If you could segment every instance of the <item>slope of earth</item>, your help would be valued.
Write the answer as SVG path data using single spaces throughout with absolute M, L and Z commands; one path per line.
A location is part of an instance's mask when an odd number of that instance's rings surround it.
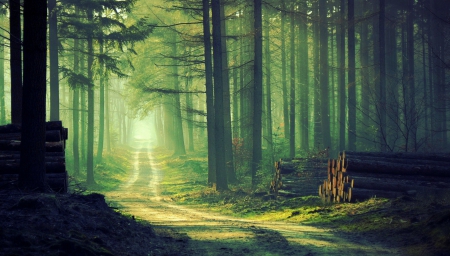
M 143 144 L 135 152 L 133 169 L 127 182 L 123 183 L 117 190 L 105 193 L 107 200 L 121 211 L 134 217 L 149 222 L 155 230 L 168 228 L 184 235 L 187 239 L 187 244 L 183 255 L 342 255 L 400 255 L 400 251 L 386 246 L 357 233 L 337 233 L 332 229 L 290 222 L 280 222 L 256 220 L 249 218 L 241 218 L 222 215 L 205 206 L 184 206 L 173 203 L 168 195 L 173 188 L 182 189 L 188 183 L 187 192 L 198 186 L 194 173 L 185 181 L 180 181 L 164 161 L 156 156 L 154 150 Z M 188 172 L 187 168 L 181 170 Z
M 115 211 L 105 203 L 104 196 L 100 194 L 80 195 L 70 194 L 62 195 L 33 193 L 28 195 L 14 188 L 3 188 L 0 192 L 0 255 L 127 255 L 178 255 L 186 243 L 184 239 L 168 234 L 157 234 L 150 225 L 138 222 Z

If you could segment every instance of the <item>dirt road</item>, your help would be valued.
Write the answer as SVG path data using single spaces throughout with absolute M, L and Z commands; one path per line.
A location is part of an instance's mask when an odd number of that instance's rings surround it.
M 394 249 L 389 248 L 363 237 L 353 236 L 338 233 L 333 231 L 305 225 L 281 222 L 270 222 L 242 219 L 210 213 L 205 209 L 190 208 L 167 202 L 162 198 L 159 184 L 162 180 L 164 172 L 155 160 L 148 146 L 142 143 L 135 153 L 133 172 L 127 182 L 120 186 L 117 191 L 106 193 L 107 199 L 122 211 L 149 222 L 156 228 L 170 228 L 188 237 L 188 244 L 184 255 L 401 255 L 402 253 Z

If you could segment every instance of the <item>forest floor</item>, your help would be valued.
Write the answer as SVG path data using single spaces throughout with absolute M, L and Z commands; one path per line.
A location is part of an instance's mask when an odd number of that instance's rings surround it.
M 150 149 L 144 144 L 122 157 L 131 160 L 127 171 L 114 171 L 113 186 L 102 185 L 102 194 L 81 195 L 74 193 L 64 195 L 46 194 L 27 194 L 19 191 L 11 185 L 0 190 L 0 255 L 342 255 L 449 255 L 450 247 L 450 197 L 422 198 L 403 197 L 393 200 L 375 199 L 353 204 L 324 204 L 316 197 L 271 200 L 254 193 L 244 187 L 232 186 L 230 191 L 218 193 L 207 187 L 204 159 L 186 158 L 172 158 L 166 151 Z M 98 176 L 112 174 L 100 169 Z

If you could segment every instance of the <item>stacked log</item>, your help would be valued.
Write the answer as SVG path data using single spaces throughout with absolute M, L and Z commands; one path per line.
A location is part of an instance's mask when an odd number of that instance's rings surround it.
M 63 193 L 67 192 L 67 173 L 65 163 L 65 147 L 68 136 L 68 130 L 62 126 L 62 121 L 52 121 L 46 123 L 46 152 L 45 156 L 46 174 L 47 182 L 52 190 Z M 21 125 L 9 124 L 8 125 L 0 126 L 0 182 L 13 182 L 17 181 L 20 168 L 20 156 L 21 134 Z
M 442 154 L 432 154 L 391 153 L 356 152 L 341 152 L 337 160 L 328 160 L 328 177 L 319 188 L 319 194 L 325 201 L 338 202 L 347 202 L 358 201 L 374 197 L 394 198 L 405 194 L 412 195 L 428 193 L 433 190 L 446 189 L 450 189 L 450 156 Z
M 323 170 L 325 168 L 327 159 L 321 158 L 284 158 L 275 162 L 275 172 L 270 187 L 270 193 L 275 196 L 294 197 L 313 195 L 317 193 L 317 185 L 320 184 L 325 177 Z

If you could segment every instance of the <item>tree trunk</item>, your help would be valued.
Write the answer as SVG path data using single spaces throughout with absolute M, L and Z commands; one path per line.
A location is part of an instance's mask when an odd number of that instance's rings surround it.
M 180 94 L 174 94 L 174 106 L 173 110 L 174 110 L 173 116 L 174 116 L 175 142 L 174 147 L 175 151 L 174 152 L 174 156 L 184 155 L 186 154 L 185 147 L 183 129 L 182 120 L 181 107 L 180 98 Z M 178 65 L 175 59 L 173 59 L 172 67 L 173 83 L 173 87 L 175 91 L 179 91 L 178 74 Z M 172 50 L 172 56 L 177 56 L 178 50 L 177 48 L 176 35 L 177 34 L 173 33 Z
M 209 4 L 209 0 L 202 0 L 203 14 L 203 25 L 205 56 L 205 69 L 206 91 L 207 115 L 207 133 L 208 155 L 208 183 L 212 184 L 216 182 L 216 159 L 215 132 L 214 109 L 214 99 L 213 76 L 212 63 L 211 48 L 211 44 L 210 37 L 211 39 L 210 29 Z
M 80 122 L 79 118 L 80 114 L 79 103 L 79 95 L 80 89 L 76 86 L 73 90 L 72 110 L 73 126 L 72 132 L 73 136 L 72 135 L 73 156 L 74 174 L 78 176 L 80 168 L 79 143 L 79 132 Z M 76 74 L 79 72 L 79 40 L 75 38 L 74 43 L 74 65 L 73 69 Z
M 59 87 L 58 48 L 58 38 L 57 15 L 56 0 L 48 0 L 48 10 L 49 16 L 48 20 L 49 26 L 49 43 L 50 65 L 50 120 L 55 121 L 60 120 L 59 113 Z
M 338 77 L 339 97 L 339 150 L 345 150 L 346 146 L 346 89 L 347 87 L 345 83 L 345 0 L 340 0 L 340 23 L 338 26 L 339 31 L 338 35 L 337 44 L 337 59 L 339 67 Z
M 88 118 L 87 147 L 87 175 L 86 182 L 89 186 L 95 184 L 94 175 L 94 125 L 95 127 L 94 118 L 94 88 L 91 86 L 89 86 L 88 91 Z M 88 79 L 93 82 L 93 36 L 92 31 L 89 30 L 87 40 L 87 48 L 88 54 L 87 67 Z M 93 11 L 88 9 L 88 22 L 93 23 Z
M 0 32 L 0 125 L 2 125 L 6 123 L 6 119 L 5 100 L 5 76 L 4 78 L 5 70 L 4 66 L 5 60 L 4 62 L 5 56 L 5 52 L 4 41 L 5 43 L 4 36 L 4 32 L 2 29 Z M 1 15 L 0 20 L 3 24 L 4 21 L 2 16 Z
M 348 124 L 349 122 L 348 131 L 348 150 L 356 150 L 356 93 L 356 78 L 355 74 L 356 69 L 355 60 L 355 37 L 354 4 L 354 0 L 348 0 L 348 87 Z
M 99 128 L 98 133 L 99 135 L 98 140 L 97 151 L 96 162 L 101 164 L 102 160 L 104 141 L 105 119 L 105 83 L 104 78 L 105 74 L 104 69 L 104 64 L 100 64 L 100 72 L 99 85 L 100 93 L 99 98 L 100 96 L 99 109 Z M 103 54 L 103 41 L 99 41 L 99 45 L 100 48 L 98 53 Z
M 299 27 L 300 46 L 299 51 L 300 56 L 299 71 L 300 92 L 301 106 L 300 120 L 301 132 L 301 147 L 304 152 L 309 151 L 309 67 L 308 38 L 308 18 L 306 15 L 302 15 L 300 20 Z M 307 13 L 308 9 L 307 3 L 305 1 L 301 6 L 301 10 L 303 13 Z
M 10 8 L 10 64 L 11 86 L 11 122 L 15 124 L 20 124 L 22 121 L 22 51 L 21 28 L 20 5 L 20 0 L 9 0 Z
M 223 79 L 224 101 L 223 105 L 224 107 L 224 136 L 225 162 L 227 170 L 227 176 L 228 182 L 233 183 L 237 182 L 236 176 L 234 168 L 234 163 L 232 147 L 232 138 L 231 121 L 230 84 L 228 62 L 227 30 L 226 23 L 225 5 L 222 1 L 221 8 L 221 27 L 222 49 L 222 61 Z
M 319 15 L 318 12 L 318 1 L 312 3 L 312 14 L 316 19 L 313 25 L 313 43 L 314 41 L 313 47 L 314 79 L 314 147 L 316 150 L 320 149 L 324 147 L 320 141 L 321 136 L 322 132 L 321 125 L 321 109 L 320 104 L 321 106 L 320 93 L 320 67 L 321 69 L 319 52 L 320 46 L 320 32 L 319 27 L 320 29 L 320 24 L 318 20 Z
M 286 46 L 285 41 L 286 41 L 285 37 L 286 37 L 285 33 L 286 11 L 285 13 L 286 7 L 285 0 L 282 0 L 281 23 L 281 49 L 282 79 L 282 83 L 283 105 L 283 114 L 284 136 L 286 139 L 290 139 L 290 135 L 289 128 L 290 130 L 289 119 L 289 112 L 288 99 L 289 99 L 287 91 L 287 73 Z
M 262 0 L 254 0 L 254 41 L 255 45 L 254 52 L 254 92 L 253 109 L 253 142 L 252 173 L 252 184 L 255 185 L 256 183 L 256 174 L 260 167 L 262 156 L 261 130 L 262 126 L 262 82 L 263 78 L 262 65 Z
M 361 21 L 360 34 L 360 58 L 361 68 L 360 72 L 361 82 L 361 95 L 371 95 L 370 83 L 371 79 L 369 69 L 370 71 L 369 58 L 369 52 L 368 21 Z M 370 103 L 371 97 L 367 96 L 366 97 L 362 96 L 361 99 L 361 122 L 364 128 L 364 134 L 373 133 L 370 130 L 372 123 L 370 119 Z M 368 10 L 368 5 L 366 0 L 364 0 L 362 4 L 362 9 L 361 14 Z
M 296 98 L 295 85 L 296 87 L 295 80 L 295 22 L 295 16 L 293 11 L 290 16 L 291 16 L 290 23 L 290 89 L 289 100 L 290 104 L 289 111 L 290 115 L 289 128 L 289 146 L 290 144 L 289 150 L 291 158 L 295 157 L 295 114 Z
M 324 147 L 333 148 L 331 144 L 330 129 L 330 120 L 329 115 L 330 111 L 329 106 L 329 74 L 328 51 L 328 35 L 327 0 L 319 0 L 319 7 L 320 29 L 320 90 L 321 96 L 321 116 L 322 138 L 322 143 Z
M 23 44 L 24 54 L 24 78 L 22 117 L 22 131 L 19 182 L 19 186 L 28 190 L 47 190 L 45 175 L 46 170 L 45 165 L 45 134 L 46 128 L 45 124 L 46 104 L 46 59 L 47 45 L 46 37 L 47 15 L 47 3 L 43 0 L 24 0 L 24 40 Z
M 228 189 L 227 176 L 224 155 L 223 156 L 224 148 L 224 127 L 223 84 L 222 53 L 221 23 L 220 7 L 221 5 L 221 0 L 212 0 L 212 14 L 213 36 L 214 72 L 213 70 L 214 82 L 214 93 L 215 135 L 216 157 L 216 190 L 220 191 Z
M 272 126 L 272 108 L 271 103 L 272 105 L 271 90 L 271 63 L 270 40 L 270 15 L 266 12 L 266 17 L 265 38 L 265 63 L 266 81 L 265 79 L 266 85 L 266 98 L 265 102 L 266 108 L 266 138 L 268 146 L 268 154 L 271 158 L 270 160 L 270 164 L 274 163 L 273 148 L 273 144 L 272 133 L 273 135 Z

